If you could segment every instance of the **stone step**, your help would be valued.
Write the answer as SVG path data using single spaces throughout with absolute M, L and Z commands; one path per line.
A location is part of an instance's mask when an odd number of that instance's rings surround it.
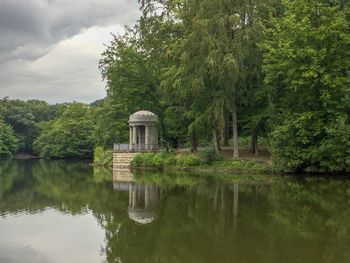
M 134 159 L 127 159 L 121 158 L 117 158 L 112 160 L 115 162 L 130 162 Z
M 114 156 L 115 159 L 132 159 L 135 157 L 133 156 Z
M 114 157 L 118 156 L 121 157 L 119 156 L 126 157 L 134 157 L 135 155 L 135 153 L 114 153 L 113 155 Z
M 130 158 L 114 158 L 113 161 L 117 161 L 121 162 L 125 161 L 123 162 L 130 162 L 134 159 Z
M 113 171 L 124 172 L 130 172 L 130 165 L 135 155 L 135 153 L 114 153 L 113 156 Z
M 128 168 L 124 168 L 114 167 L 113 170 L 113 172 L 126 172 L 124 173 L 129 172 L 130 174 L 130 169 Z
M 131 161 L 113 161 L 113 164 L 117 164 L 115 165 L 122 164 L 131 164 Z
M 112 168 L 117 169 L 122 168 L 122 169 L 126 168 L 130 168 L 130 165 L 116 165 Z

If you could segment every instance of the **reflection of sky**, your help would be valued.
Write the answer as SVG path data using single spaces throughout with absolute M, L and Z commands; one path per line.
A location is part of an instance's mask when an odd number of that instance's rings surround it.
M 74 216 L 63 213 L 53 209 L 48 209 L 41 213 L 35 214 L 23 213 L 8 215 L 0 219 L 0 263 L 8 263 L 17 262 L 15 263 L 60 262 L 68 263 L 71 262 L 102 262 L 101 247 L 105 247 L 104 238 L 104 231 L 98 224 L 93 215 L 89 214 Z

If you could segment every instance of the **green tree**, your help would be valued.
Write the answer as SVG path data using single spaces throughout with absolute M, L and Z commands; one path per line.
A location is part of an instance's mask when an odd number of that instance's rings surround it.
M 12 127 L 6 124 L 1 120 L 0 121 L 0 158 L 7 158 L 11 157 L 17 150 L 18 148 L 18 141 L 14 134 Z
M 39 136 L 34 143 L 34 150 L 43 157 L 55 158 L 84 157 L 91 157 L 93 150 L 93 142 L 92 133 L 94 128 L 94 124 L 92 118 L 91 110 L 89 106 L 81 103 L 72 103 L 67 106 L 66 109 L 57 119 L 46 122 L 42 122 L 40 125 L 41 131 Z
M 169 74 L 183 79 L 180 86 L 178 81 L 173 81 L 175 89 L 179 89 L 184 98 L 191 96 L 190 107 L 193 113 L 193 123 L 206 123 L 212 134 L 214 149 L 218 153 L 219 148 L 218 141 L 219 133 L 223 130 L 227 131 L 228 113 L 231 111 L 234 157 L 239 157 L 238 144 L 238 110 L 247 98 L 247 88 L 253 94 L 253 89 L 261 87 L 261 56 L 256 45 L 258 38 L 258 1 L 241 1 L 235 2 L 223 0 L 215 1 L 189 1 L 183 2 L 183 6 L 179 12 L 179 16 L 185 30 L 183 39 L 178 47 L 181 51 L 180 65 L 175 73 Z M 248 72 L 254 68 L 254 74 Z
M 149 7 L 141 8 L 142 16 L 134 27 L 125 27 L 126 33 L 123 35 L 115 36 L 103 54 L 100 63 L 100 67 L 103 77 L 107 82 L 108 105 L 116 108 L 120 117 L 119 124 L 114 124 L 119 127 L 117 132 L 115 129 L 114 133 L 122 134 L 127 122 L 128 116 L 138 110 L 146 109 L 152 111 L 158 115 L 160 124 L 160 134 L 163 139 L 167 139 L 169 126 L 164 125 L 166 109 L 168 106 L 167 96 L 161 88 L 162 75 L 164 68 L 168 67 L 171 63 L 167 54 L 168 50 L 167 48 L 178 35 L 177 27 L 174 25 L 174 21 L 163 13 L 148 13 Z M 174 132 L 169 132 L 169 137 L 173 136 Z M 124 138 L 124 134 L 117 139 Z
M 297 1 L 282 1 L 283 15 L 269 18 L 265 23 L 263 47 L 264 53 L 264 63 L 265 83 L 269 100 L 272 127 L 271 144 L 275 163 L 281 170 L 290 171 L 311 171 L 342 172 L 350 170 L 347 147 L 350 145 L 342 139 L 348 138 L 349 122 L 348 110 L 350 103 L 350 80 L 349 76 L 350 62 L 350 46 L 349 23 L 346 16 L 346 11 L 336 1 L 332 3 L 316 1 L 297 0 Z M 334 127 L 341 128 L 336 132 Z M 338 149 L 335 154 L 333 149 Z
M 30 100 L 26 101 L 18 100 L 11 100 L 5 97 L 4 99 L 0 100 L 0 113 L 5 122 L 10 125 L 13 129 L 16 136 L 19 140 L 19 146 L 18 150 L 21 151 L 31 153 L 33 152 L 33 143 L 34 139 L 38 136 L 38 123 L 50 120 L 56 117 L 58 110 L 57 105 L 49 105 L 47 102 L 39 100 Z
M 95 145 L 105 147 L 112 147 L 114 143 L 124 143 L 128 141 L 129 136 L 128 132 L 129 132 L 127 121 L 129 116 L 125 109 L 123 104 L 119 104 L 118 101 L 114 100 L 107 96 L 98 106 L 92 107 L 92 111 L 94 126 L 93 132 L 92 134 Z

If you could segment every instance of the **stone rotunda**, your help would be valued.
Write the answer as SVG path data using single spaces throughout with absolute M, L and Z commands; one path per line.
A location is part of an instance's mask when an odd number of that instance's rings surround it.
M 142 110 L 134 113 L 135 114 L 130 115 L 129 120 L 129 137 L 130 135 L 129 144 L 131 150 L 152 150 L 158 148 L 158 134 L 156 125 L 158 120 L 158 116 L 153 113 L 149 111 Z
M 121 175 L 124 172 L 128 172 L 130 167 L 131 162 L 136 153 L 141 152 L 146 152 L 159 151 L 160 149 L 158 143 L 158 133 L 157 128 L 158 116 L 153 113 L 149 111 L 142 110 L 130 115 L 129 120 L 129 144 L 115 144 L 113 151 L 113 170 Z

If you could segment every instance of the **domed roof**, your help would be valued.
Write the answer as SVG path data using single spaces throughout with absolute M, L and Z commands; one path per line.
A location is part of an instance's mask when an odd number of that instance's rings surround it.
M 143 110 L 135 112 L 131 115 L 130 115 L 129 119 L 129 123 L 132 122 L 157 122 L 158 120 L 158 116 L 155 114 L 149 111 Z
M 145 210 L 146 209 L 139 208 L 135 208 L 129 207 L 128 210 L 128 214 L 130 219 L 138 223 L 143 224 L 147 224 L 152 222 L 155 218 L 154 212 Z

